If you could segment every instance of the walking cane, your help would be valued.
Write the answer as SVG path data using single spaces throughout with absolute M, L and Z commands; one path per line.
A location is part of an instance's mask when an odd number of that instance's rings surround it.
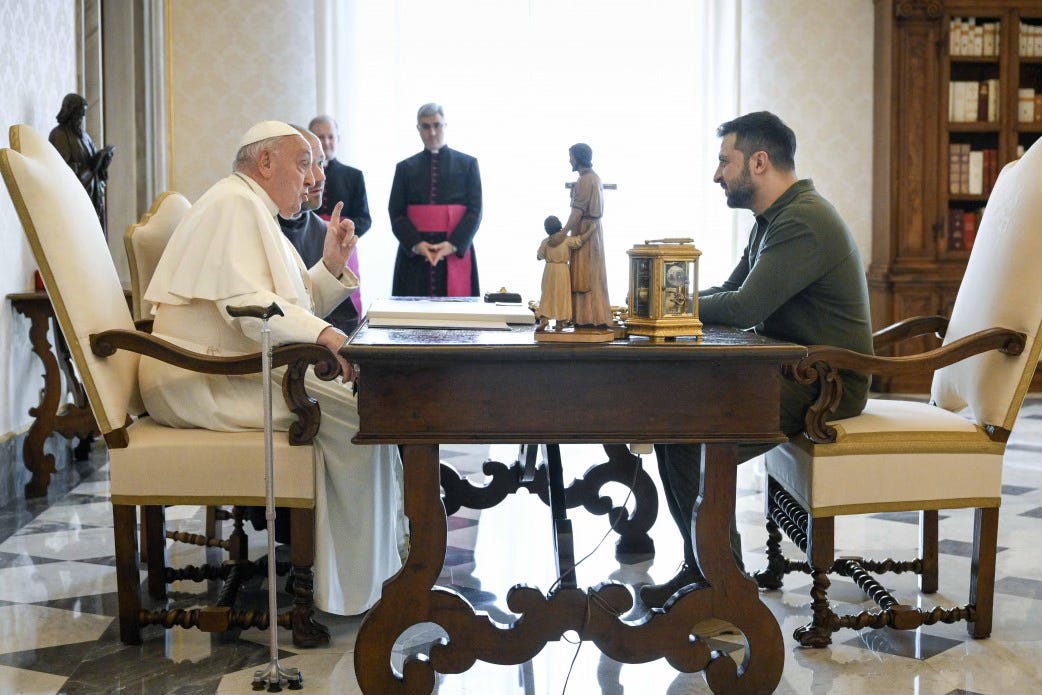
M 270 654 L 270 661 L 267 667 L 254 673 L 252 684 L 253 690 L 262 690 L 266 688 L 268 692 L 280 692 L 285 684 L 291 690 L 301 689 L 303 681 L 302 675 L 297 668 L 284 668 L 278 662 L 278 618 L 276 598 L 275 527 L 275 500 L 271 376 L 271 333 L 268 321 L 272 316 L 285 316 L 276 302 L 266 306 L 227 307 L 227 313 L 233 317 L 249 317 L 260 318 L 262 322 L 261 335 L 262 376 L 265 425 L 264 433 L 265 445 L 265 480 L 266 494 L 265 517 L 267 524 L 268 623 Z

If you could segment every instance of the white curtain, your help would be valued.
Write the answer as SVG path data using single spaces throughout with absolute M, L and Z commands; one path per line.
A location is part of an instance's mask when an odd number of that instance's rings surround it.
M 576 179 L 568 164 L 567 147 L 579 141 L 592 146 L 594 170 L 619 189 L 607 191 L 603 221 L 612 304 L 625 303 L 629 248 L 650 238 L 689 236 L 703 252 L 700 285 L 717 284 L 734 266 L 735 219 L 712 180 L 718 149 L 715 126 L 737 115 L 737 47 L 739 3 L 731 0 L 447 0 L 436 4 L 414 0 L 317 0 L 319 107 L 339 119 L 341 130 L 340 160 L 364 170 L 374 227 L 358 244 L 366 303 L 388 294 L 396 245 L 385 208 L 396 162 L 422 149 L 415 127 L 416 109 L 433 100 L 445 107 L 448 145 L 478 157 L 484 189 L 484 215 L 475 243 L 483 292 L 504 287 L 538 299 L 542 264 L 534 259 L 547 214 L 567 219 L 569 198 L 564 183 Z

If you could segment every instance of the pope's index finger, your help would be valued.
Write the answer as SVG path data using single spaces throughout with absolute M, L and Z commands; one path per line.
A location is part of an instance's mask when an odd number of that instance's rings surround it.
M 335 206 L 332 212 L 330 222 L 335 226 L 339 225 L 340 214 L 344 205 L 343 201 L 339 201 Z

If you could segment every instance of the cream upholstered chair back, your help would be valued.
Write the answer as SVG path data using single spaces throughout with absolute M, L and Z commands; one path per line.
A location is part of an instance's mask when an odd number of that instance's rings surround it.
M 95 210 L 87 193 L 68 165 L 43 135 L 24 124 L 10 127 L 10 149 L 0 150 L 0 169 L 25 232 L 102 434 L 124 426 L 128 415 L 142 412 L 137 376 L 138 354 L 121 350 L 113 357 L 99 358 L 90 350 L 89 335 L 111 329 L 134 330 L 130 311 Z
M 182 195 L 171 190 L 163 193 L 156 199 L 151 208 L 139 222 L 130 226 L 123 237 L 127 254 L 131 278 L 132 301 L 135 320 L 152 319 L 152 305 L 143 298 L 156 267 L 170 237 L 191 206 L 190 202 Z
M 1009 164 L 1004 168 L 989 198 L 956 300 L 945 337 L 945 344 L 977 331 L 996 326 L 1026 333 L 1026 344 L 1022 353 L 1015 358 L 992 350 L 941 369 L 934 374 L 931 396 L 937 405 L 951 411 L 958 411 L 969 406 L 977 423 L 1011 430 L 1039 360 L 1042 343 L 1038 338 L 1042 325 L 1042 141 L 1037 141 L 1020 160 Z

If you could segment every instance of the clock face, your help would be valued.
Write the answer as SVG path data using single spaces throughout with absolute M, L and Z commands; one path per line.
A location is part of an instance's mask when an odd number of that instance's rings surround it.
M 686 287 L 687 283 L 687 270 L 686 263 L 680 262 L 669 262 L 665 264 L 665 283 L 666 287 Z

